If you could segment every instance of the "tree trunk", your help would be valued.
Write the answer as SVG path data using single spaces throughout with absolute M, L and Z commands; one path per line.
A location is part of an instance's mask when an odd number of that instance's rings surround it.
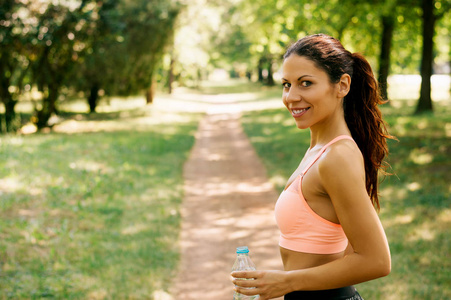
M 36 125 L 38 130 L 40 130 L 46 127 L 48 127 L 48 122 L 52 114 L 56 112 L 56 101 L 58 97 L 59 88 L 55 85 L 53 85 L 48 87 L 49 92 L 48 97 L 44 98 L 43 101 L 43 105 L 41 110 L 37 112 L 37 121 L 35 125 Z
M 94 83 L 91 88 L 90 90 L 90 94 L 87 100 L 88 100 L 88 104 L 90 109 L 90 113 L 94 113 L 97 106 L 98 98 L 99 87 L 98 84 Z
M 392 43 L 393 33 L 395 24 L 393 15 L 383 15 L 382 18 L 383 29 L 382 33 L 381 46 L 379 61 L 379 65 L 378 80 L 382 98 L 388 100 L 388 94 L 387 90 L 388 86 L 387 81 L 389 73 L 390 65 L 390 55 Z
M 199 67 L 196 72 L 195 82 L 194 85 L 196 89 L 200 89 L 201 82 L 202 78 L 201 70 Z
M 175 60 L 172 54 L 171 57 L 168 74 L 168 93 L 171 94 L 172 92 L 172 87 L 174 80 L 174 66 Z
M 152 81 L 151 86 L 147 89 L 146 94 L 146 102 L 147 104 L 151 104 L 153 103 L 156 87 L 156 82 L 153 78 Z
M 12 99 L 8 99 L 10 100 L 3 104 L 5 104 L 5 126 L 6 132 L 12 132 L 16 131 L 16 128 L 13 127 L 13 121 L 15 120 L 16 116 L 15 110 L 15 106 L 17 103 L 18 102 Z
M 422 81 L 421 84 L 420 98 L 416 109 L 416 113 L 420 113 L 433 110 L 432 104 L 431 93 L 431 82 L 433 59 L 433 41 L 435 21 L 434 9 L 434 5 L 433 0 L 422 0 L 423 20 L 423 47 L 422 51 L 421 72 Z
M 246 77 L 250 82 L 252 78 L 252 73 L 250 71 L 246 71 Z
M 4 131 L 7 132 L 11 132 L 16 131 L 12 124 L 16 116 L 15 111 L 15 106 L 18 101 L 13 99 L 13 95 L 8 90 L 10 83 L 10 78 L 5 76 L 1 77 L 0 90 L 0 98 L 4 105 L 5 110 L 4 119 L 3 117 L 4 123 L 0 119 L 0 132 Z
M 4 61 L 0 61 L 0 103 L 3 103 L 6 111 L 6 103 L 8 102 L 8 98 L 10 97 L 8 89 L 9 85 L 9 81 L 8 77 L 6 77 L 4 69 L 5 69 L 3 64 L 1 63 Z M 6 131 L 6 125 L 4 129 L 3 124 L 3 120 L 6 119 L 6 112 L 5 115 L 1 114 L 0 115 L 0 133 Z M 8 59 L 3 57 L 2 57 L 2 59 Z
M 264 79 L 263 74 L 263 69 L 264 61 L 265 61 L 264 57 L 262 57 L 259 59 L 258 66 L 258 82 L 259 82 L 263 83 Z
M 273 76 L 273 61 L 271 57 L 266 61 L 268 61 L 268 65 L 267 66 L 268 72 L 267 85 L 270 86 L 274 86 L 275 84 Z

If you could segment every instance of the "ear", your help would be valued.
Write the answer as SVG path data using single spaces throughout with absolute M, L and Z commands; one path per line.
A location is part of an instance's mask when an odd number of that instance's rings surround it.
M 343 74 L 340 79 L 337 85 L 338 85 L 338 92 L 337 96 L 340 98 L 344 98 L 349 92 L 351 83 L 351 77 L 348 75 L 350 74 Z

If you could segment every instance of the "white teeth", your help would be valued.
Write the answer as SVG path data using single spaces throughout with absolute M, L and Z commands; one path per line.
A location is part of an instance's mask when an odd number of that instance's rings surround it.
M 307 110 L 309 108 L 305 108 L 305 109 L 296 110 L 292 110 L 292 111 L 294 114 L 298 114 L 303 112 Z

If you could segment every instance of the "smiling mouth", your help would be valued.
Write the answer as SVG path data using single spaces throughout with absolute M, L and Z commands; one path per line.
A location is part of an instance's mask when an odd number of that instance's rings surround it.
M 301 116 L 311 108 L 309 107 L 301 109 L 292 109 L 291 112 L 292 116 L 295 117 L 299 117 Z

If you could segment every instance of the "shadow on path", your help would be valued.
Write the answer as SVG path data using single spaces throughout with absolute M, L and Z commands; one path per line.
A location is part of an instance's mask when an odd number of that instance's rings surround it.
M 185 197 L 182 207 L 181 262 L 178 276 L 175 280 L 172 295 L 175 300 L 197 300 L 201 299 L 230 300 L 233 296 L 233 287 L 229 276 L 235 257 L 236 247 L 245 245 L 249 246 L 251 256 L 258 269 L 282 269 L 278 246 L 278 230 L 276 226 L 273 211 L 277 195 L 272 185 L 267 178 L 265 169 L 243 131 L 239 121 L 240 113 L 236 106 L 214 104 L 210 108 L 200 124 L 193 149 L 184 170 L 185 184 Z

